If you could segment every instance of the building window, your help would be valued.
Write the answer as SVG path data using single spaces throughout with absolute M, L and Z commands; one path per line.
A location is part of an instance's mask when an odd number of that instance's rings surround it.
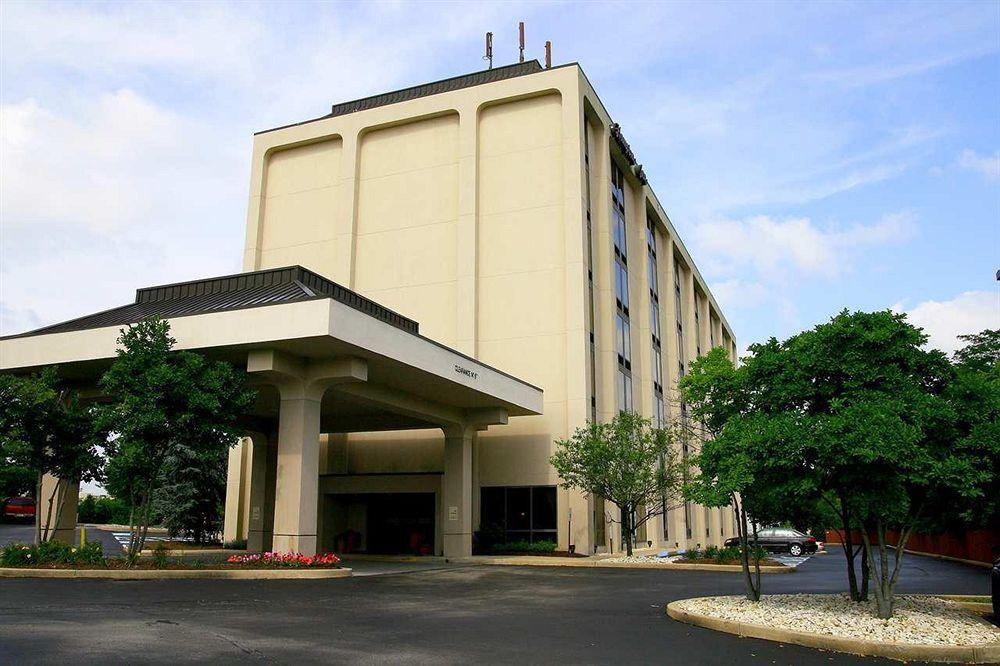
M 616 322 L 616 345 L 618 365 L 616 380 L 616 393 L 618 409 L 622 412 L 633 411 L 632 381 L 631 374 L 631 352 L 629 304 L 628 259 L 627 254 L 624 179 L 623 173 L 612 160 L 611 173 L 613 239 L 615 266 Z
M 511 486 L 509 487 L 481 487 L 480 529 L 491 529 L 502 530 L 507 542 L 525 540 L 533 543 L 543 541 L 557 542 L 557 525 L 556 486 Z
M 701 339 L 700 312 L 699 297 L 696 292 L 694 295 L 694 328 L 696 347 L 696 357 L 700 357 L 702 354 Z
M 591 175 L 589 155 L 590 139 L 590 124 L 585 118 L 583 122 L 584 126 L 585 161 L 586 207 L 587 249 L 588 285 L 588 310 L 589 314 L 588 329 L 590 357 L 590 422 L 597 422 L 596 377 L 596 365 L 595 302 L 593 248 Z

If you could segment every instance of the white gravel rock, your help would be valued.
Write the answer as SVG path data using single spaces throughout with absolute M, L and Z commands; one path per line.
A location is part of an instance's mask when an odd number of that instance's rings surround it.
M 801 594 L 797 595 L 765 595 L 756 603 L 734 596 L 691 599 L 677 603 L 682 610 L 712 617 L 754 625 L 842 637 L 925 645 L 967 646 L 1000 643 L 1000 630 L 955 602 L 925 595 L 897 595 L 893 619 L 883 620 L 876 618 L 874 601 L 856 604 L 846 595 Z
M 639 563 L 646 564 L 650 563 L 657 564 L 668 564 L 680 558 L 677 556 L 663 557 L 659 557 L 644 555 L 634 555 L 632 556 L 620 556 L 605 558 L 601 561 L 612 563 Z

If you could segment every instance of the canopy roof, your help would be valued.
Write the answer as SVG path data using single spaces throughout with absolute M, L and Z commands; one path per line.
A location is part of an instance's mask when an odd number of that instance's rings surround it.
M 98 379 L 115 358 L 119 333 L 124 326 L 154 317 L 168 320 L 177 349 L 194 350 L 246 370 L 257 381 L 251 358 L 262 353 L 274 354 L 308 373 L 308 368 L 339 359 L 351 359 L 363 368 L 359 381 L 330 388 L 323 400 L 324 432 L 430 427 L 462 422 L 487 412 L 511 416 L 541 414 L 543 390 L 419 334 L 418 323 L 302 267 L 294 266 L 138 289 L 134 303 L 21 334 L 0 338 L 0 372 L 31 372 L 47 366 L 58 366 L 60 375 L 83 390 L 97 391 Z M 262 386 L 254 416 L 270 418 L 277 414 L 277 393 Z M 506 422 L 506 416 L 492 422 Z

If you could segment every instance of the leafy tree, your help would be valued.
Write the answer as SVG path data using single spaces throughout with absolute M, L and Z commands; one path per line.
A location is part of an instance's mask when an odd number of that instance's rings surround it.
M 102 409 L 102 422 L 111 434 L 107 447 L 108 461 L 108 491 L 130 503 L 130 536 L 126 557 L 134 562 L 142 550 L 153 514 L 153 500 L 162 482 L 167 463 L 189 450 L 200 456 L 222 455 L 240 434 L 236 420 L 252 406 L 254 394 L 246 389 L 244 376 L 226 363 L 210 361 L 200 354 L 172 350 L 176 340 L 169 336 L 169 324 L 161 320 L 148 320 L 122 329 L 116 361 L 100 381 L 112 401 Z
M 954 449 L 979 460 L 979 470 L 985 473 L 983 492 L 964 507 L 964 511 L 936 517 L 934 527 L 955 529 L 956 525 L 974 529 L 1000 525 L 1000 330 L 985 330 L 978 334 L 958 337 L 969 343 L 954 354 L 954 373 L 943 395 L 953 413 L 953 418 L 944 424 L 946 429 L 937 435 L 946 441 L 951 441 Z
M 764 362 L 764 355 L 737 368 L 723 348 L 716 348 L 692 362 L 688 372 L 679 383 L 681 397 L 701 431 L 701 448 L 694 461 L 697 473 L 684 487 L 685 497 L 706 506 L 715 507 L 732 506 L 738 516 L 737 525 L 746 598 L 758 602 L 761 592 L 760 559 L 756 530 L 758 524 L 791 520 L 788 506 L 797 506 L 803 489 L 795 487 L 781 464 L 783 458 L 763 453 L 768 449 L 775 450 L 774 441 L 781 441 L 785 424 L 767 419 L 767 383 L 763 380 L 773 366 Z
M 562 479 L 562 487 L 579 489 L 585 493 L 603 498 L 619 508 L 622 522 L 622 535 L 628 556 L 632 554 L 636 530 L 651 518 L 677 506 L 684 477 L 683 464 L 671 444 L 673 437 L 666 429 L 654 427 L 650 421 L 635 413 L 623 412 L 607 423 L 590 423 L 576 430 L 570 439 L 556 441 L 557 451 L 549 460 Z
M 191 537 L 195 543 L 203 543 L 217 537 L 222 528 L 223 509 L 227 476 L 227 451 L 215 449 L 200 452 L 182 442 L 165 461 L 162 482 L 154 500 L 156 511 L 171 535 L 183 535 Z
M 49 367 L 39 375 L 27 376 L 0 375 L 0 458 L 14 470 L 14 475 L 23 477 L 30 473 L 35 484 L 34 494 L 39 512 L 45 512 L 45 520 L 36 519 L 36 542 L 50 541 L 61 518 L 64 504 L 56 494 L 65 488 L 65 484 L 55 484 L 49 497 L 42 497 L 42 479 L 47 473 L 67 482 L 93 481 L 101 475 L 101 459 L 97 450 L 104 438 L 96 423 L 93 408 L 82 404 L 74 392 L 59 385 L 57 370 Z M 44 521 L 47 530 L 40 529 Z
M 997 369 L 1000 364 L 1000 329 L 986 329 L 977 334 L 959 336 L 960 340 L 966 342 L 965 346 L 954 353 L 954 360 L 956 365 L 969 371 L 986 372 Z
M 0 442 L 0 501 L 6 498 L 33 494 L 35 489 L 36 475 L 32 469 L 26 466 L 16 463 L 12 453 L 7 451 L 6 447 Z

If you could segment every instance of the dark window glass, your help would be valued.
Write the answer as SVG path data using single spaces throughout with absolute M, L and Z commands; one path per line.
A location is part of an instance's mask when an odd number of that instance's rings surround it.
M 481 528 L 495 525 L 505 529 L 505 541 L 557 541 L 557 512 L 556 488 L 552 486 L 538 486 L 534 487 L 481 487 Z
M 657 301 L 652 300 L 650 304 L 650 315 L 652 336 L 658 341 L 660 337 L 659 307 Z
M 509 531 L 530 529 L 530 505 L 531 499 L 530 488 L 526 487 L 507 488 L 507 528 Z
M 652 358 L 654 388 L 658 391 L 662 391 L 662 364 L 661 353 L 658 347 L 654 346 Z
M 532 515 L 531 524 L 533 530 L 555 530 L 557 526 L 556 501 L 556 487 L 535 487 L 531 489 L 532 495 Z
M 505 489 L 501 487 L 481 487 L 480 523 L 483 528 L 495 525 L 505 529 Z

